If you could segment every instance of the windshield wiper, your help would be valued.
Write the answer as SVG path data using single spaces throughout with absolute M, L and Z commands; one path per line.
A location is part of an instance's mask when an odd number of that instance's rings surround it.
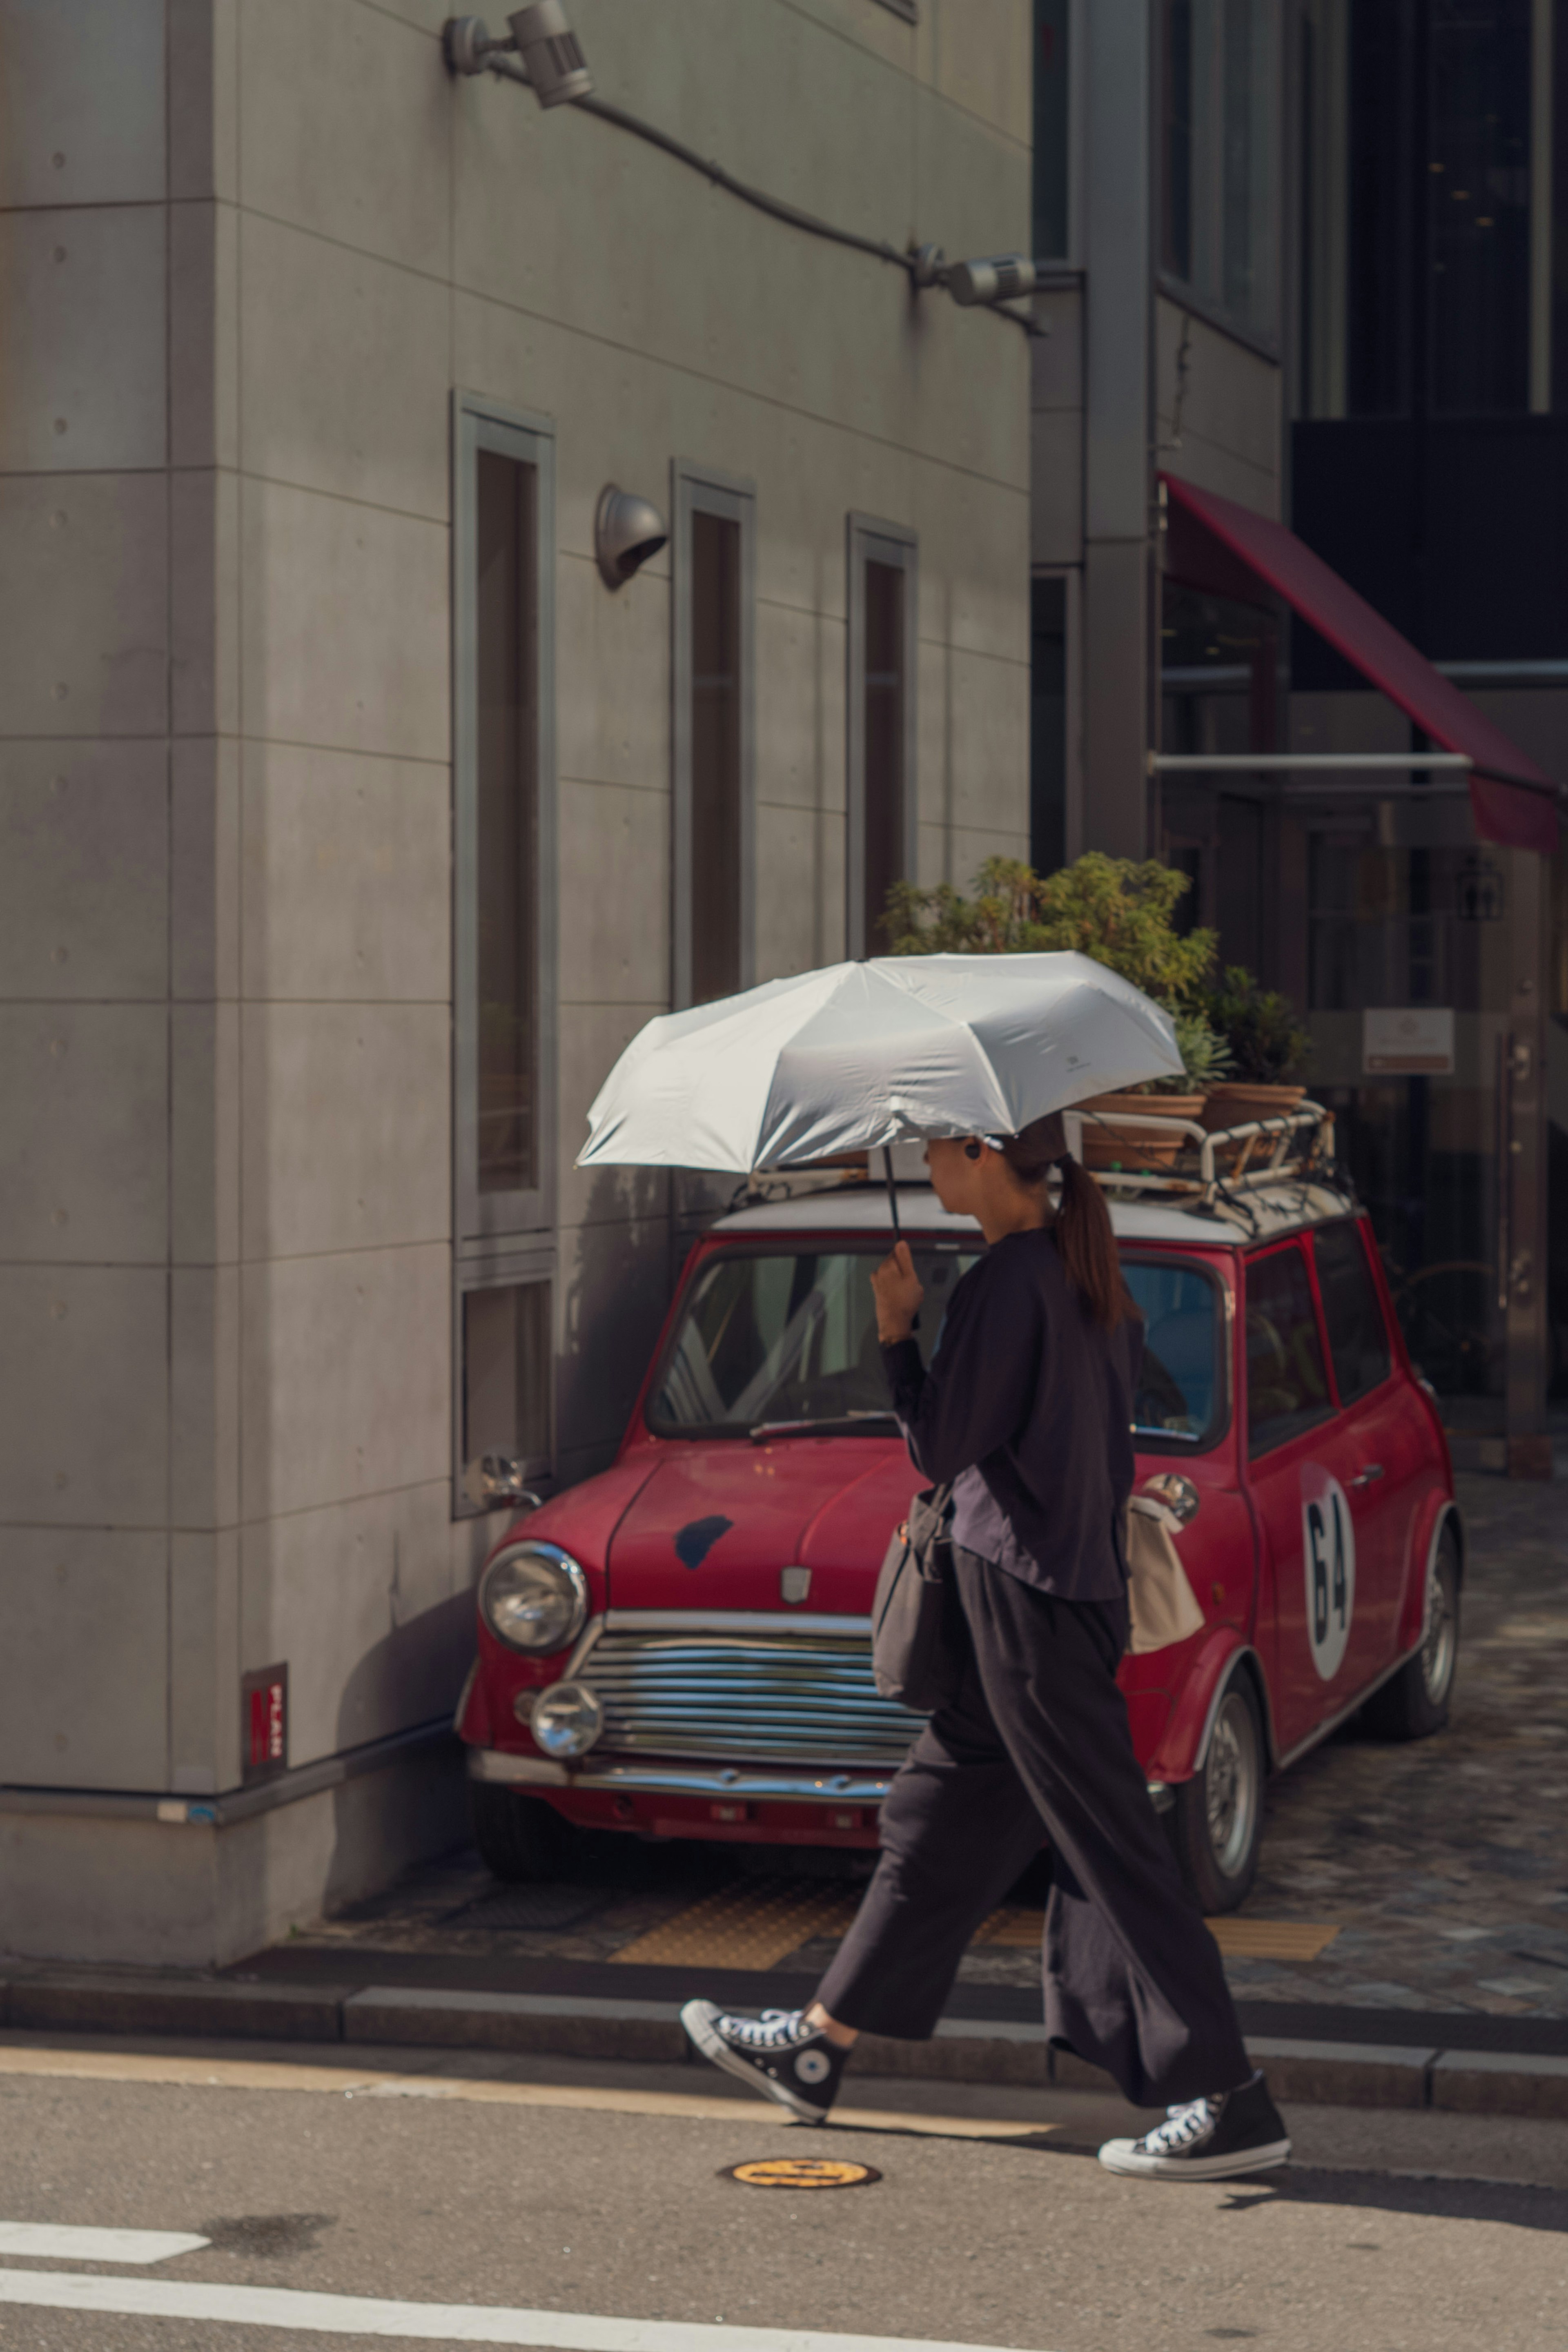
M 885 1429 L 897 1433 L 899 1427 L 897 1417 L 890 1410 L 853 1410 L 846 1413 L 829 1417 L 771 1421 L 753 1423 L 747 1433 L 753 1444 L 765 1442 L 771 1438 L 837 1433 L 859 1434 Z

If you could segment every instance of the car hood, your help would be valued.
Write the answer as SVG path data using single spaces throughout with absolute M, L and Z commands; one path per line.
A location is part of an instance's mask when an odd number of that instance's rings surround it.
M 613 1608 L 680 1608 L 765 1611 L 803 1604 L 811 1610 L 865 1614 L 890 1534 L 921 1481 L 899 1440 L 801 1437 L 759 1445 L 734 1441 L 665 1444 L 658 1468 L 640 1488 L 615 1531 L 608 1556 L 609 1602 Z M 784 1568 L 808 1568 L 811 1586 L 800 1602 L 786 1603 L 780 1579 Z

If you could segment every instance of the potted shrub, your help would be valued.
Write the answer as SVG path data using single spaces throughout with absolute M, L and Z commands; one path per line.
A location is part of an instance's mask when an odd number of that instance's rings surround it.
M 1288 1114 L 1298 1107 L 1305 1093 L 1304 1074 L 1310 1052 L 1310 1034 L 1299 1024 L 1289 1001 L 1278 992 L 1265 991 L 1243 967 L 1226 967 L 1218 988 L 1208 994 L 1205 1009 L 1210 1024 L 1226 1044 L 1234 1073 L 1211 1088 L 1204 1114 L 1205 1125 L 1215 1129 Z
M 971 898 L 946 884 L 924 890 L 902 882 L 890 890 L 884 924 L 893 953 L 1079 951 L 1116 971 L 1173 1013 L 1184 1067 L 1181 1075 L 1087 1102 L 1082 1156 L 1089 1167 L 1169 1165 L 1191 1140 L 1163 1122 L 1200 1118 L 1208 1087 L 1231 1066 L 1228 1055 L 1205 1010 L 1217 941 L 1212 930 L 1177 931 L 1173 915 L 1190 878 L 1156 861 L 1131 861 L 1092 851 L 1047 877 L 1019 861 L 994 857 L 983 864 Z M 1155 1114 L 1141 1130 L 1094 1126 L 1095 1111 Z

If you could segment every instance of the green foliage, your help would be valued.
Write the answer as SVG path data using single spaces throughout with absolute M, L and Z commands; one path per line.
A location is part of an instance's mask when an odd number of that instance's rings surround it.
M 893 954 L 1079 951 L 1107 965 L 1168 1008 L 1201 1013 L 1215 960 L 1215 934 L 1201 929 L 1182 936 L 1173 926 L 1176 904 L 1190 886 L 1189 878 L 1154 860 L 1137 862 L 1091 852 L 1045 878 L 1019 860 L 988 858 L 980 869 L 973 896 L 967 898 L 947 883 L 924 891 L 904 882 L 893 886 L 884 923 Z
M 1218 988 L 1209 993 L 1205 1009 L 1211 1025 L 1225 1040 L 1234 1062 L 1236 1077 L 1250 1084 L 1271 1084 L 1305 1074 L 1312 1048 L 1309 1032 L 1298 1024 L 1290 1001 L 1277 992 L 1264 991 L 1244 967 L 1226 967 Z
M 1176 1040 L 1184 1066 L 1182 1076 L 1151 1081 L 1136 1091 L 1156 1094 L 1198 1093 L 1233 1075 L 1233 1060 L 1228 1046 L 1202 1013 L 1176 1009 L 1173 1013 Z

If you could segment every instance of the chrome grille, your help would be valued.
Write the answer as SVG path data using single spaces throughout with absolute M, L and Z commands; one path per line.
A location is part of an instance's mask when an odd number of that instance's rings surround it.
M 869 1637 L 863 1625 L 844 1632 L 723 1630 L 700 1623 L 688 1632 L 611 1623 L 583 1652 L 574 1670 L 601 1697 L 606 1721 L 594 1759 L 610 1753 L 784 1762 L 810 1766 L 897 1767 L 924 1719 L 880 1697 L 872 1678 Z

